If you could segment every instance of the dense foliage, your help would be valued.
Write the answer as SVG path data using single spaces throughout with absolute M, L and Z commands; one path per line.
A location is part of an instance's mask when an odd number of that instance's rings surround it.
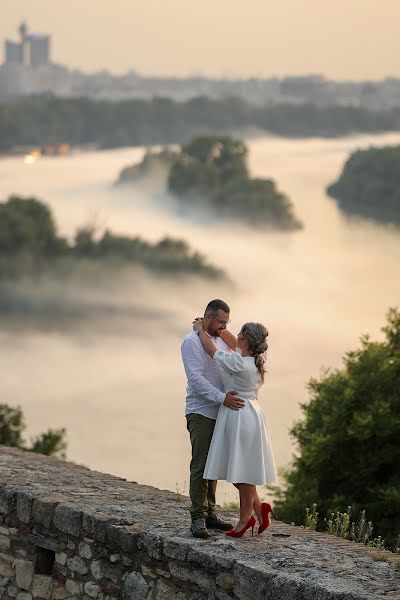
M 24 145 L 42 146 L 48 144 L 68 143 L 75 145 L 94 143 L 102 147 L 114 147 L 130 145 L 148 145 L 186 142 L 193 134 L 231 132 L 243 127 L 250 127 L 289 137 L 318 136 L 338 136 L 358 132 L 372 132 L 396 130 L 400 129 L 400 109 L 396 108 L 385 111 L 374 111 L 357 107 L 334 107 L 320 108 L 310 104 L 295 105 L 287 104 L 261 107 L 251 105 L 239 98 L 228 98 L 217 100 L 199 97 L 181 103 L 165 98 L 155 98 L 151 100 L 131 100 L 119 102 L 96 101 L 83 98 L 57 98 L 46 96 L 37 96 L 0 106 L 0 151 L 7 151 L 15 146 Z
M 303 523 L 305 507 L 317 502 L 321 516 L 328 517 L 332 512 L 345 510 L 352 505 L 354 516 L 365 508 L 367 519 L 374 523 L 374 535 L 381 535 L 390 544 L 394 544 L 400 531 L 400 313 L 397 309 L 390 309 L 383 342 L 373 342 L 366 336 L 361 339 L 361 348 L 346 354 L 344 358 L 344 369 L 326 372 L 320 380 L 310 380 L 311 401 L 301 407 L 305 418 L 294 426 L 291 433 L 298 445 L 298 454 L 285 476 L 287 488 L 281 492 L 276 504 L 276 509 L 281 519 Z
M 400 224 L 400 146 L 373 148 L 365 150 L 358 150 L 349 157 L 337 182 L 329 186 L 327 190 L 329 194 L 337 199 L 340 207 L 349 214 L 356 214 L 386 223 Z
M 200 207 L 211 212 L 214 218 L 238 219 L 257 225 L 289 230 L 301 227 L 300 223 L 294 216 L 291 203 L 285 195 L 277 190 L 274 182 L 269 179 L 250 179 L 246 162 L 247 156 L 247 148 L 243 142 L 228 136 L 196 136 L 187 144 L 182 146 L 180 151 L 173 151 L 167 147 L 159 151 L 148 151 L 140 163 L 124 168 L 121 172 L 117 183 L 136 182 L 144 177 L 154 178 L 161 174 L 167 181 L 168 191 L 179 199 L 182 207 Z
M 58 236 L 52 215 L 49 208 L 35 198 L 23 198 L 12 196 L 6 203 L 0 203 L 0 278 L 15 278 L 21 275 L 39 273 L 48 265 L 61 258 L 68 258 L 72 260 L 85 259 L 101 261 L 112 259 L 116 267 L 123 263 L 137 264 L 160 273 L 194 273 L 210 277 L 223 276 L 222 271 L 208 264 L 202 255 L 192 251 L 185 241 L 168 237 L 152 244 L 139 237 L 116 236 L 107 230 L 96 240 L 95 230 L 89 227 L 80 229 L 76 234 L 74 243 L 70 244 L 63 238 Z
M 273 227 L 283 229 L 295 229 L 300 227 L 300 223 L 294 216 L 291 203 L 286 196 L 277 190 L 274 182 L 269 179 L 250 179 L 246 163 L 247 149 L 243 142 L 228 136 L 200 136 L 194 138 L 182 148 L 170 170 L 168 181 L 169 191 L 179 197 L 185 204 L 198 203 L 211 209 L 217 217 L 241 218 L 254 224 L 263 225 L 267 224 Z
M 25 442 L 23 436 L 26 426 L 22 410 L 18 407 L 12 407 L 6 404 L 0 404 L 0 444 L 27 450 L 47 455 L 56 455 L 65 458 L 66 442 L 65 438 L 66 432 L 64 428 L 58 429 L 49 429 L 44 433 L 37 436 L 32 440 L 30 445 Z
M 117 184 L 129 183 L 134 182 L 147 177 L 153 177 L 158 174 L 163 175 L 167 177 L 170 169 L 177 159 L 177 153 L 167 147 L 158 152 L 157 151 L 147 150 L 143 158 L 139 163 L 123 168 L 118 177 Z

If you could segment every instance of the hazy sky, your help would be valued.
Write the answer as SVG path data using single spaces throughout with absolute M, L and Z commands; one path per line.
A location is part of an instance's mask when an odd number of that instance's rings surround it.
M 0 39 L 16 37 L 16 29 L 21 19 L 25 19 L 32 30 L 51 33 L 53 61 L 90 71 L 106 68 L 118 74 L 132 68 L 143 74 L 179 75 L 200 74 L 215 76 L 265 76 L 321 73 L 333 79 L 378 79 L 388 76 L 400 76 L 400 0 L 201 0 L 62 0 L 1 0 Z

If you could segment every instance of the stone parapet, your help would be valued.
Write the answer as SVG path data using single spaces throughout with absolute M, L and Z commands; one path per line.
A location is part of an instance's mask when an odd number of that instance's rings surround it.
M 217 532 L 207 541 L 194 539 L 189 531 L 188 499 L 179 497 L 175 493 L 141 485 L 56 459 L 0 446 L 0 596 L 2 600 L 209 600 L 400 600 L 400 567 L 392 556 L 384 561 L 374 561 L 371 550 L 359 544 L 274 521 L 264 535 L 234 539 Z M 236 515 L 227 511 L 225 515 L 235 521 Z

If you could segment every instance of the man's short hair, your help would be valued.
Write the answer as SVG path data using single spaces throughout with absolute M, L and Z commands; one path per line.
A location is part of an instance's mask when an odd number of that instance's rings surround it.
M 205 310 L 204 314 L 205 314 L 209 313 L 215 315 L 217 314 L 218 310 L 221 310 L 226 313 L 230 313 L 230 308 L 227 303 L 220 299 L 215 299 L 211 301 L 210 301 L 206 307 Z

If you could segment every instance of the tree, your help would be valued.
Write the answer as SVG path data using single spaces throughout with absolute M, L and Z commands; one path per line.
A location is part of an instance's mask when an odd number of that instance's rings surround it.
M 65 451 L 67 446 L 65 438 L 66 432 L 65 428 L 57 429 L 50 429 L 34 438 L 30 446 L 25 443 L 23 439 L 23 434 L 26 428 L 24 417 L 20 407 L 11 407 L 6 404 L 0 404 L 0 444 L 47 455 L 59 456 L 65 459 Z
M 0 255 L 12 256 L 16 254 L 28 253 L 38 257 L 48 256 L 65 250 L 66 241 L 57 236 L 56 227 L 50 209 L 40 201 L 32 197 L 24 198 L 15 196 L 11 196 L 6 203 L 0 203 Z
M 250 178 L 247 166 L 247 148 L 243 141 L 227 136 L 208 135 L 195 137 L 183 147 L 170 168 L 168 179 L 168 190 L 185 203 L 202 203 L 218 217 L 239 218 L 255 225 L 261 224 L 284 230 L 293 230 L 301 227 L 301 223 L 295 217 L 292 205 L 288 198 L 277 189 L 274 182 L 270 179 Z
M 327 188 L 328 194 L 337 199 L 338 204 L 343 211 L 349 214 L 356 214 L 385 223 L 400 224 L 400 146 L 389 146 L 378 148 L 371 148 L 364 150 L 358 150 L 352 153 L 345 163 L 343 170 L 338 180 Z
M 355 515 L 365 508 L 368 520 L 374 522 L 374 535 L 382 535 L 390 545 L 394 543 L 400 530 L 400 312 L 396 309 L 390 309 L 387 318 L 387 325 L 383 329 L 386 339 L 382 342 L 371 341 L 368 336 L 361 337 L 361 348 L 344 355 L 344 369 L 325 372 L 320 380 L 312 379 L 309 384 L 311 399 L 309 403 L 301 405 L 305 420 L 296 423 L 291 432 L 298 445 L 298 453 L 285 475 L 287 487 L 281 491 L 275 507 L 283 520 L 303 522 L 305 507 L 317 502 L 320 515 L 327 517 L 332 512 L 343 512 L 351 505 Z

